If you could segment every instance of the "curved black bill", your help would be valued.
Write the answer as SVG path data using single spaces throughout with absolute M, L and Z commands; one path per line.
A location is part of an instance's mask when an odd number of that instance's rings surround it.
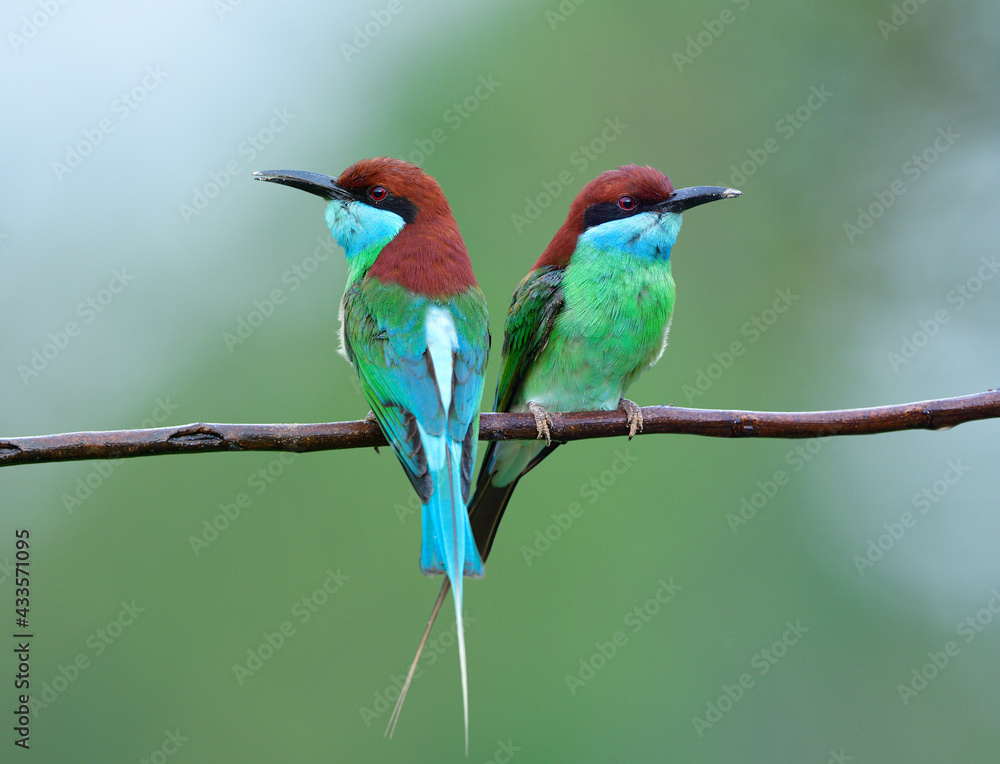
M 679 213 L 696 206 L 721 199 L 734 198 L 742 195 L 739 190 L 724 187 L 710 186 L 697 186 L 676 190 L 674 195 L 655 206 L 661 211 Z
M 254 179 L 282 184 L 320 196 L 328 200 L 349 200 L 353 198 L 350 194 L 337 184 L 337 178 L 317 173 L 302 171 L 273 170 L 269 171 L 255 171 L 253 175 Z

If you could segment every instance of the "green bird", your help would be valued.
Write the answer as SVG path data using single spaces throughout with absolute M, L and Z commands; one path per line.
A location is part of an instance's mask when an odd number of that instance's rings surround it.
M 629 165 L 603 173 L 586 185 L 572 203 L 566 221 L 514 293 L 506 321 L 501 370 L 495 398 L 495 411 L 533 413 L 538 431 L 538 440 L 492 442 L 487 448 L 469 509 L 471 528 L 482 559 L 488 558 L 503 513 L 519 480 L 559 446 L 550 435 L 550 411 L 625 410 L 630 438 L 642 429 L 642 409 L 623 395 L 640 374 L 658 361 L 665 349 L 675 298 L 670 257 L 686 209 L 712 201 L 739 196 L 741 192 L 726 187 L 703 186 L 675 190 L 667 176 L 654 168 Z M 445 580 L 394 711 L 389 730 L 394 726 L 429 632 L 448 590 Z
M 310 172 L 280 170 L 253 173 L 257 179 L 286 185 L 315 194 L 327 201 L 325 218 L 333 236 L 344 249 L 348 263 L 348 281 L 341 305 L 341 352 L 359 374 L 363 393 L 422 504 L 422 540 L 420 566 L 425 575 L 444 574 L 454 594 L 463 699 L 466 754 L 468 750 L 468 691 L 462 608 L 463 576 L 483 577 L 483 564 L 470 529 L 467 508 L 477 450 L 479 413 L 490 341 L 486 301 L 476 282 L 467 251 L 444 194 L 436 181 L 415 165 L 388 157 L 360 160 L 335 178 Z

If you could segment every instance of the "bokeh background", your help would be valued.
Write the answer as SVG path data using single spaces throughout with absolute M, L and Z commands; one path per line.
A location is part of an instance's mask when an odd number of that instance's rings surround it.
M 496 352 L 511 291 L 563 220 L 570 200 L 596 173 L 631 161 L 663 168 L 677 185 L 736 184 L 744 198 L 691 211 L 672 255 L 679 296 L 666 356 L 630 390 L 638 403 L 800 411 L 885 404 L 979 392 L 999 384 L 1000 9 L 995 2 L 759 3 L 438 2 L 264 3 L 257 0 L 89 4 L 13 0 L 0 13 L 4 164 L 0 212 L 0 435 L 13 436 L 197 422 L 315 422 L 361 418 L 367 411 L 334 339 L 346 268 L 314 197 L 250 181 L 251 170 L 286 168 L 338 173 L 357 158 L 385 154 L 416 160 L 440 181 L 453 207 L 489 303 Z M 522 482 L 503 522 L 485 580 L 467 586 L 472 761 L 993 762 L 1000 740 L 1000 536 L 997 423 L 980 422 L 952 430 L 798 442 L 655 436 L 570 444 Z M 32 549 L 32 693 L 40 699 L 25 760 L 242 762 L 463 761 L 458 655 L 445 617 L 391 742 L 381 734 L 440 582 L 418 574 L 419 523 L 409 485 L 391 454 L 359 450 L 282 457 L 272 453 L 213 454 L 17 467 L 0 471 L 0 633 L 13 633 L 14 529 L 30 529 Z M 0 759 L 13 761 L 13 640 L 3 636 L 2 706 L 7 716 Z M 487 411 L 500 358 L 492 354 Z

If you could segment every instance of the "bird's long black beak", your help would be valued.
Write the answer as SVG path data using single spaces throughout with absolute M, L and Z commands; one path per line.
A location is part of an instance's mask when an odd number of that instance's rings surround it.
M 257 171 L 253 173 L 254 179 L 278 183 L 296 188 L 322 197 L 328 200 L 350 200 L 354 198 L 337 183 L 337 178 L 317 173 L 302 171 L 273 170 L 269 171 Z
M 742 195 L 739 190 L 724 187 L 708 186 L 697 186 L 676 190 L 673 195 L 656 206 L 660 211 L 679 213 L 696 206 L 721 199 L 734 198 Z

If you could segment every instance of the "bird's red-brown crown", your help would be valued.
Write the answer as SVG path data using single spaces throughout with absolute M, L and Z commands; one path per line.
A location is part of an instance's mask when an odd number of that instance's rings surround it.
M 383 186 L 394 196 L 407 199 L 428 215 L 451 215 L 450 207 L 437 181 L 417 166 L 405 161 L 389 157 L 378 157 L 369 159 L 363 159 L 348 167 L 338 178 L 338 184 L 345 189 L 360 194 L 375 186 Z
M 388 157 L 359 160 L 343 172 L 336 181 L 342 188 L 357 193 L 360 199 L 374 187 L 382 186 L 392 198 L 409 201 L 415 209 L 415 217 L 381 250 L 368 274 L 385 282 L 396 283 L 414 292 L 439 298 L 463 292 L 476 283 L 467 250 L 449 205 L 437 181 L 414 164 Z M 378 207 L 379 201 L 370 196 L 365 202 Z
M 674 189 L 668 177 L 655 168 L 630 164 L 602 173 L 583 187 L 572 203 L 566 220 L 534 266 L 536 268 L 547 266 L 565 267 L 569 263 L 579 237 L 585 230 L 585 212 L 591 205 L 602 203 L 617 203 L 622 197 L 629 196 L 640 203 L 647 204 L 665 200 L 674 194 Z

